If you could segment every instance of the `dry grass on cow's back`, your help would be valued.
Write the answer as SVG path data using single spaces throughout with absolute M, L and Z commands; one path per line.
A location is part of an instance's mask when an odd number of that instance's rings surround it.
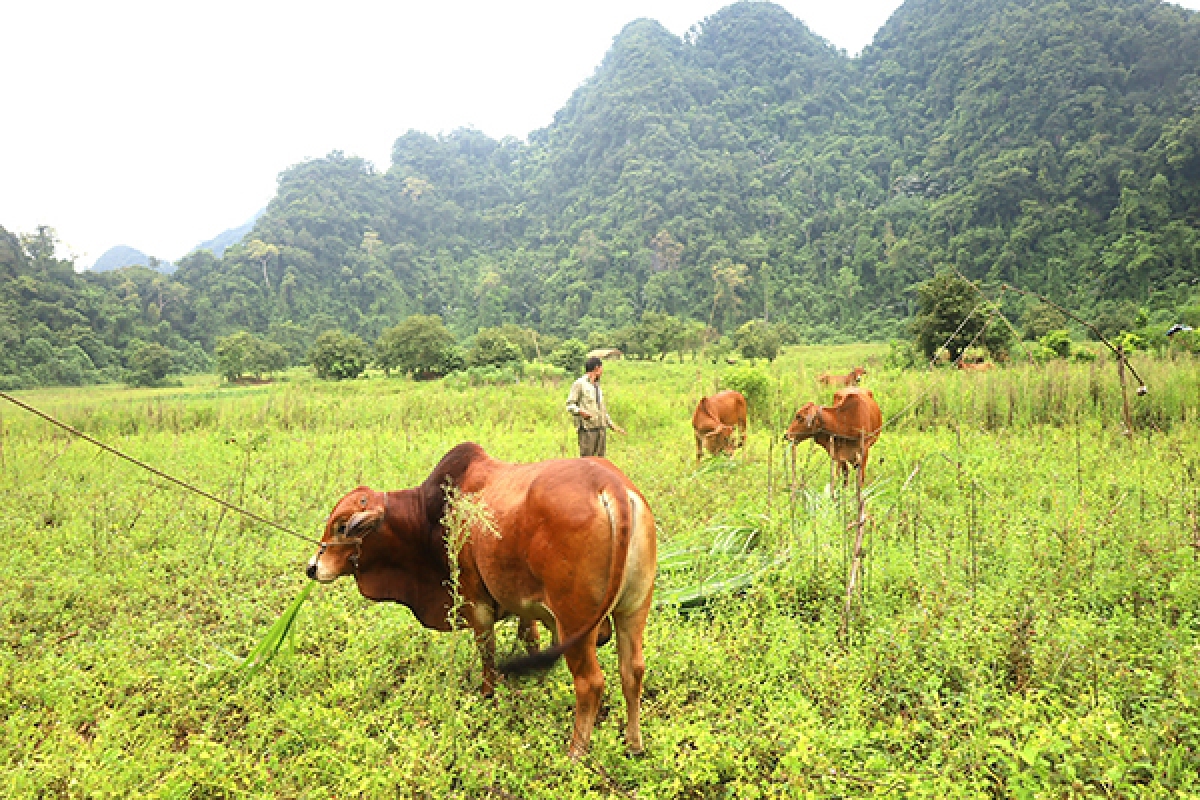
M 768 452 L 777 482 L 785 455 L 774 431 L 754 427 L 746 456 L 693 468 L 690 410 L 717 382 L 713 365 L 614 362 L 604 374 L 613 414 L 632 434 L 611 440 L 611 458 L 641 486 L 655 509 L 665 554 L 704 550 L 723 529 L 756 529 L 764 563 L 779 562 L 749 590 L 688 613 L 658 609 L 647 628 L 646 759 L 624 758 L 614 652 L 602 650 L 612 712 L 598 725 L 594 757 L 577 767 L 564 759 L 573 694 L 565 668 L 506 686 L 489 702 L 475 694 L 479 668 L 468 636 L 426 633 L 403 608 L 367 603 L 347 581 L 319 589 L 301 613 L 294 651 L 242 683 L 229 670 L 302 587 L 307 547 L 186 496 L 15 411 L 0 409 L 0 503 L 7 532 L 0 567 L 0 789 L 5 796 L 601 796 L 637 792 L 638 797 L 834 796 L 899 793 L 914 796 L 1196 796 L 1200 755 L 1200 530 L 1195 519 L 1200 502 L 1200 372 L 1195 361 L 1137 361 L 1151 394 L 1132 403 L 1141 428 L 1131 442 L 1119 435 L 1120 400 L 1112 363 L 1011 367 L 982 374 L 889 372 L 880 347 L 794 348 L 771 367 L 780 419 L 806 399 L 820 399 L 814 376 L 862 364 L 887 419 L 919 399 L 884 435 L 873 453 L 865 584 L 848 643 L 837 640 L 852 503 L 826 494 L 827 457 L 807 446 L 796 452 L 803 491 L 766 494 Z M 272 386 L 219 389 L 211 378 L 164 390 L 91 389 L 27 393 L 32 400 L 135 455 L 313 535 L 338 496 L 360 482 L 384 489 L 413 485 L 454 443 L 472 438 L 503 459 L 532 460 L 573 454 L 574 436 L 561 411 L 565 385 L 456 389 L 377 376 L 347 384 L 321 384 L 296 371 Z M 693 586 L 723 574 L 719 557 L 703 554 L 660 578 L 663 589 Z M 505 625 L 499 648 L 513 648 L 513 631 Z

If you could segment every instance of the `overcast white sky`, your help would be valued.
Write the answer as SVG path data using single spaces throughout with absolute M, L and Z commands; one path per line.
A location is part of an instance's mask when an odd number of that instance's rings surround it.
M 23 233 L 42 223 L 54 227 L 80 266 L 89 265 L 109 247 L 123 243 L 173 261 L 198 243 L 243 222 L 273 196 L 277 174 L 291 164 L 339 149 L 387 167 L 393 139 L 411 128 L 436 133 L 471 125 L 492 136 L 519 136 L 546 125 L 576 87 L 592 74 L 622 26 L 639 17 L 653 17 L 678 35 L 727 4 L 729 0 L 599 0 L 334 2 L 57 2 L 52 0 L 7 0 L 3 13 L 4 44 L 0 49 L 0 226 Z M 901 0 L 784 0 L 780 3 L 820 35 L 854 55 L 867 45 Z M 1200 0 L 1185 0 L 1184 5 L 1200 9 Z

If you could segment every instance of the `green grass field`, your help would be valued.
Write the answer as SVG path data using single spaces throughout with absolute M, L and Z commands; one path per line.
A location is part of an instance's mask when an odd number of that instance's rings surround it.
M 9 405 L 0 405 L 0 503 L 5 541 L 0 563 L 0 795 L 15 797 L 746 797 L 1200 797 L 1200 362 L 1137 359 L 1151 392 L 1132 401 L 1137 432 L 1121 436 L 1121 396 L 1112 362 L 1018 366 L 982 374 L 899 372 L 883 368 L 884 347 L 792 348 L 769 367 L 769 403 L 758 409 L 747 453 L 694 466 L 689 414 L 720 377 L 711 363 L 611 363 L 604 378 L 611 411 L 631 435 L 610 440 L 610 457 L 644 491 L 660 523 L 660 599 L 712 597 L 693 608 L 663 604 L 649 619 L 643 720 L 647 757 L 628 759 L 620 736 L 624 713 L 613 647 L 600 651 L 609 685 L 591 756 L 575 765 L 565 757 L 574 697 L 567 668 L 504 684 L 491 701 L 478 695 L 479 665 L 469 634 L 425 632 L 404 607 L 366 602 L 348 579 L 314 591 L 278 659 L 250 677 L 235 667 L 304 586 L 309 546 L 176 489 Z M 574 435 L 562 407 L 567 385 L 454 388 L 379 377 L 332 385 L 296 372 L 272 386 L 223 388 L 204 376 L 171 390 L 109 388 L 24 392 L 20 397 L 152 464 L 314 537 L 338 497 L 358 484 L 393 490 L 417 484 L 451 445 L 473 439 L 498 458 L 526 461 L 574 455 Z M 863 362 L 889 425 L 872 454 L 864 580 L 845 638 L 839 634 L 855 512 L 853 492 L 828 494 L 828 458 L 810 444 L 798 448 L 795 491 L 779 437 L 790 409 L 819 394 L 815 374 Z M 499 652 L 515 648 L 515 625 L 501 624 Z M 719 591 L 749 572 L 756 580 L 741 591 Z

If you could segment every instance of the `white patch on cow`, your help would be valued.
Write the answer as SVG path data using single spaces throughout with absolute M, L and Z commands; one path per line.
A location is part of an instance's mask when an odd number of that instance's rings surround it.
M 632 528 L 625 568 L 625 580 L 616 608 L 622 611 L 631 611 L 641 606 L 652 588 L 657 564 L 650 563 L 653 539 L 647 538 L 655 535 L 653 526 L 648 524 L 644 506 L 636 493 L 627 491 L 631 509 L 631 518 Z
M 488 628 L 494 625 L 495 621 L 495 616 L 492 608 L 483 604 L 472 604 L 472 614 L 478 626 L 482 628 Z

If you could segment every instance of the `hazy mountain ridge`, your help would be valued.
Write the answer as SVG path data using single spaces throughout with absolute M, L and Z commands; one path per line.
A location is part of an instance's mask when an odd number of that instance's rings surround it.
M 93 272 L 106 272 L 124 268 L 130 266 L 144 266 L 151 267 L 152 258 L 136 248 L 124 245 L 117 245 L 106 250 L 94 263 L 89 269 Z M 165 273 L 173 272 L 173 265 L 169 262 L 153 259 L 154 263 L 153 268 Z
M 205 250 L 210 252 L 219 259 L 229 247 L 240 242 L 253 228 L 258 219 L 266 212 L 265 207 L 255 212 L 250 219 L 241 225 L 227 229 L 216 236 L 193 247 L 188 253 Z

